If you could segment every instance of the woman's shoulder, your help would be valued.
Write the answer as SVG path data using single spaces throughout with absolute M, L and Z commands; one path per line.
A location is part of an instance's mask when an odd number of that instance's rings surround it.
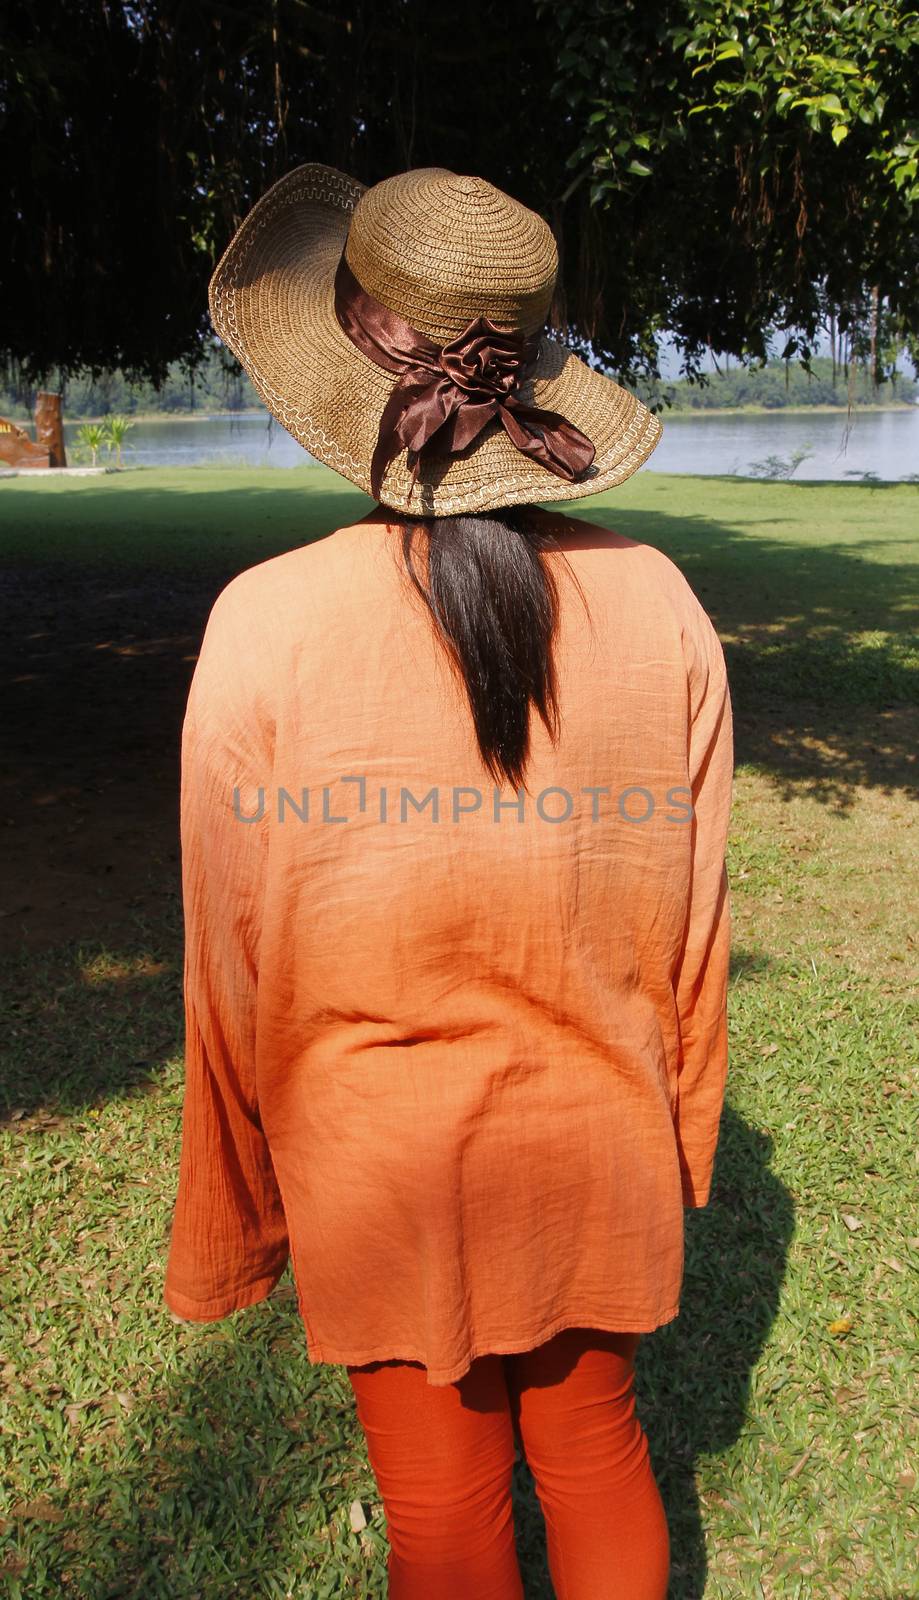
M 286 610 L 302 612 L 303 604 L 316 597 L 324 582 L 340 580 L 343 570 L 353 567 L 355 548 L 360 542 L 365 522 L 344 525 L 309 542 L 265 559 L 242 570 L 229 580 L 218 593 L 212 605 L 211 616 L 215 621 L 229 621 L 242 610 L 250 616 L 261 613 L 278 623 Z
M 559 540 L 580 579 L 587 579 L 591 592 L 609 597 L 609 607 L 617 626 L 628 626 L 645 645 L 658 640 L 663 648 L 672 648 L 682 655 L 690 681 L 722 680 L 726 673 L 723 649 L 715 624 L 685 571 L 658 546 L 623 535 L 617 529 L 577 518 L 564 517 Z
M 690 580 L 676 561 L 657 545 L 625 535 L 612 526 L 592 522 L 582 517 L 563 516 L 555 523 L 556 536 L 565 553 L 579 570 L 589 570 L 598 581 L 603 579 L 618 593 L 628 592 L 630 601 L 641 606 L 643 601 L 650 606 L 664 598 L 670 607 L 688 618 L 694 618 L 704 608 Z

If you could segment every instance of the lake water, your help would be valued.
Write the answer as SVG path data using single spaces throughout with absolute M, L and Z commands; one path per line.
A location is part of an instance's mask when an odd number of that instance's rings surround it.
M 664 414 L 664 435 L 645 470 L 669 473 L 754 475 L 750 469 L 773 454 L 787 460 L 796 448 L 812 452 L 793 474 L 798 479 L 850 479 L 867 473 L 891 481 L 919 474 L 919 408 L 857 413 L 846 437 L 845 415 L 824 412 L 720 415 Z M 127 465 L 267 465 L 282 468 L 306 464 L 312 459 L 267 412 L 229 416 L 157 419 L 134 424 L 123 456 Z M 65 423 L 65 444 L 72 444 L 77 423 Z

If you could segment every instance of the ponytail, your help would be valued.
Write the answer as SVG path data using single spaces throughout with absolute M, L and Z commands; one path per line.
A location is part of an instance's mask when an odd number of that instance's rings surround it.
M 521 787 L 529 755 L 531 702 L 554 743 L 559 735 L 559 714 L 553 656 L 559 613 L 558 586 L 542 552 L 559 548 L 556 538 L 531 518 L 526 507 L 489 514 L 422 519 L 403 526 L 402 554 L 407 574 L 429 611 L 437 634 L 464 683 L 482 761 L 499 787 L 506 778 L 515 789 Z M 426 581 L 416 572 L 414 544 L 421 529 L 425 534 Z

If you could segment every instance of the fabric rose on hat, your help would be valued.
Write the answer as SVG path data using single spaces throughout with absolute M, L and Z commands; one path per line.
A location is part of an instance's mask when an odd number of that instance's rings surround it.
M 455 339 L 439 351 L 439 364 L 451 381 L 466 392 L 496 397 L 508 396 L 514 388 L 524 356 L 524 342 L 519 335 L 503 333 L 487 319 L 480 316 Z

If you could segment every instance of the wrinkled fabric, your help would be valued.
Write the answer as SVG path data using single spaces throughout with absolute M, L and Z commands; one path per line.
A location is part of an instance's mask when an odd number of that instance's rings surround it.
M 403 448 L 415 478 L 420 461 L 431 454 L 454 455 L 466 450 L 492 421 L 498 420 L 517 449 L 563 480 L 574 481 L 594 462 L 595 449 L 590 439 L 558 413 L 524 405 L 515 392 L 519 383 L 537 364 L 540 338 L 500 330 L 484 316 L 476 319 L 453 340 L 442 348 L 364 290 L 342 254 L 336 274 L 334 302 L 337 321 L 356 347 L 376 364 L 400 377 L 381 415 L 377 444 L 370 464 L 371 491 L 379 499 L 386 466 Z
M 723 657 L 713 626 L 677 568 L 657 550 L 571 518 L 551 518 L 564 550 L 549 555 L 562 606 L 555 656 L 562 725 L 557 746 L 533 717 L 526 792 L 497 791 L 480 761 L 465 693 L 400 562 L 401 528 L 379 510 L 359 523 L 239 573 L 213 604 L 194 673 L 182 732 L 181 829 L 185 936 L 186 1081 L 177 1194 L 165 1283 L 165 1301 L 178 1316 L 208 1322 L 267 1297 L 290 1258 L 310 1356 L 317 1361 L 420 1360 L 433 1384 L 456 1382 L 478 1354 L 531 1350 L 568 1326 L 648 1332 L 678 1315 L 684 1261 L 683 1209 L 708 1203 L 725 1086 L 729 897 L 724 861 L 732 778 L 731 710 Z

